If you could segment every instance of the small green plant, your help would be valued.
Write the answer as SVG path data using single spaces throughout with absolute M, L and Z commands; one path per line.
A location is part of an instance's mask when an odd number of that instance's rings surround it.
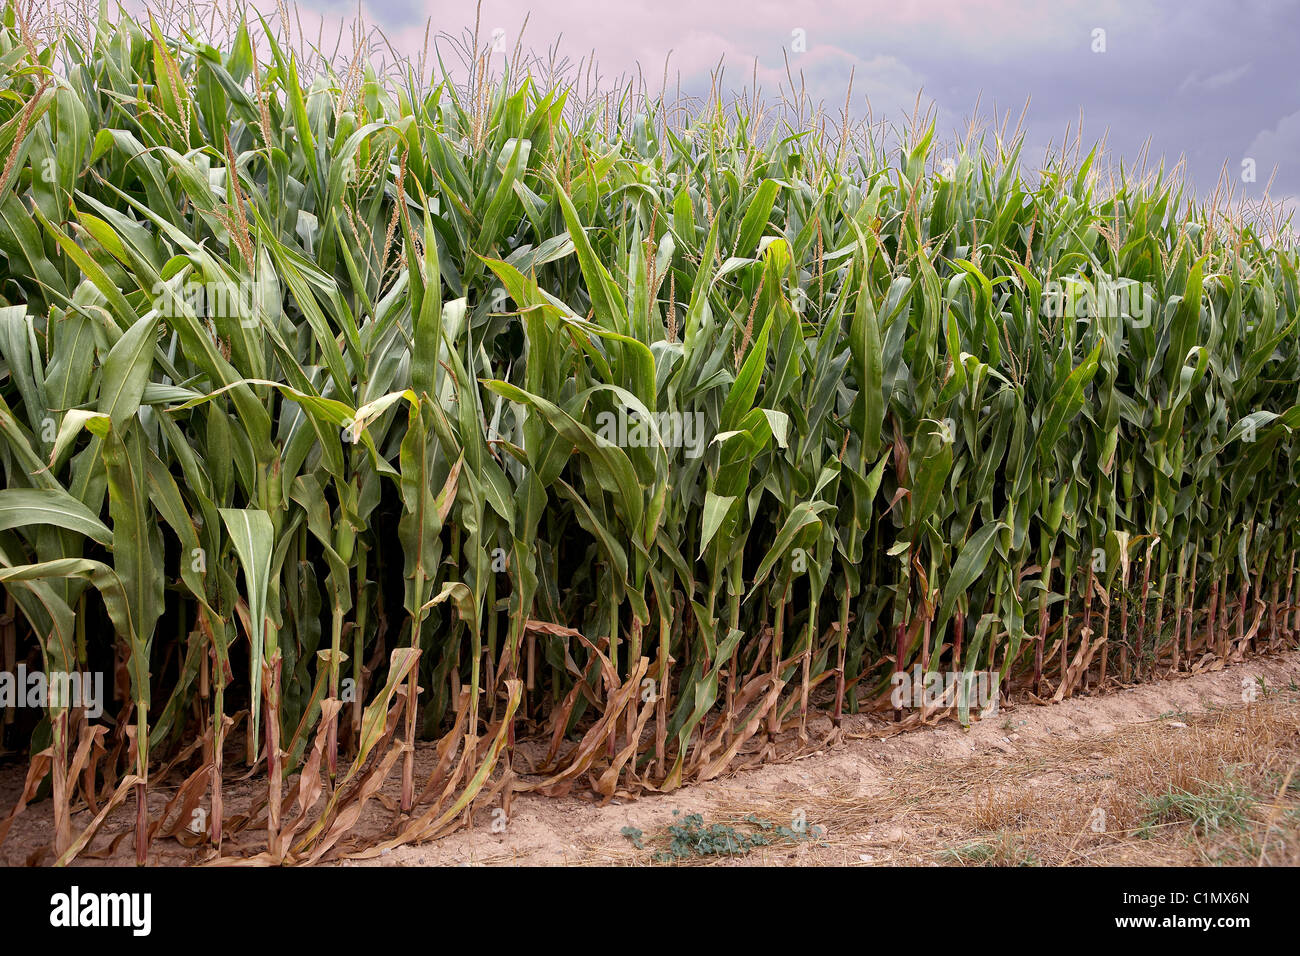
M 993 835 L 994 842 L 982 841 L 970 843 L 943 851 L 939 857 L 946 862 L 951 862 L 984 866 L 1040 866 L 1041 862 L 1020 836 L 1001 831 Z
M 1165 824 L 1190 823 L 1193 831 L 1205 834 L 1227 829 L 1242 829 L 1247 825 L 1249 812 L 1256 800 L 1247 789 L 1230 780 L 1222 784 L 1210 785 L 1195 793 L 1179 789 L 1171 788 L 1164 793 L 1144 798 L 1145 810 L 1142 823 L 1137 832 L 1138 838 L 1147 839 L 1153 836 L 1157 827 Z
M 971 863 L 980 864 L 988 862 L 995 854 L 995 849 L 991 844 L 979 842 L 949 849 L 942 852 L 941 857 L 948 861 L 963 863 Z
M 669 824 L 660 835 L 649 838 L 657 844 L 667 844 L 665 849 L 656 850 L 652 859 L 660 863 L 674 862 L 696 857 L 744 856 L 757 847 L 772 845 L 779 842 L 798 842 L 821 835 L 822 829 L 815 825 L 797 829 L 779 825 L 750 813 L 740 822 L 744 829 L 725 823 L 706 824 L 702 814 L 690 813 Z M 635 827 L 625 826 L 619 832 L 639 849 L 645 849 L 647 839 L 643 831 Z M 679 811 L 673 811 L 674 817 L 679 817 Z
M 1272 793 L 1282 789 L 1287 793 L 1300 793 L 1300 771 L 1293 772 L 1288 775 L 1278 771 L 1271 771 L 1265 775 L 1266 786 Z

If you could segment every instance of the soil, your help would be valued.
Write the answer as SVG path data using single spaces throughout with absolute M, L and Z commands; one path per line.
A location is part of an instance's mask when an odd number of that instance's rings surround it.
M 1283 651 L 1192 675 L 1180 674 L 1054 704 L 1003 704 L 997 713 L 965 729 L 951 720 L 902 732 L 884 716 L 848 715 L 837 733 L 824 717 L 809 723 L 810 745 L 801 755 L 661 794 L 605 802 L 577 792 L 565 798 L 516 793 L 506 816 L 496 803 L 477 808 L 471 825 L 425 845 L 401 846 L 370 860 L 334 859 L 335 865 L 673 865 L 1136 864 L 1300 863 L 1300 651 Z M 768 841 L 743 855 L 673 856 L 670 826 L 687 827 L 691 813 L 722 834 L 760 834 Z M 0 852 L 2 863 L 50 862 L 41 851 L 53 839 L 49 801 L 33 803 L 16 821 Z M 130 865 L 135 804 L 130 801 L 111 815 L 78 865 Z M 356 826 L 357 843 L 380 841 L 392 828 L 399 782 L 394 774 Z M 151 845 L 150 863 L 204 863 L 211 852 L 166 839 Z M 236 814 L 266 787 L 262 778 L 227 783 L 226 811 Z M 0 767 L 0 806 L 12 806 L 22 786 L 24 766 Z M 251 829 L 225 844 L 225 853 L 256 853 L 262 833 Z M 180 779 L 150 789 L 150 813 L 161 813 Z M 433 744 L 418 748 L 417 780 L 433 766 Z M 72 815 L 75 832 L 84 827 L 92 815 L 84 808 Z M 623 830 L 640 831 L 638 847 Z

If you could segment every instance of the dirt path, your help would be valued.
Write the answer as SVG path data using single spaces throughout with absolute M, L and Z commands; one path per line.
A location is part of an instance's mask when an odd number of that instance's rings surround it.
M 773 842 L 742 857 L 687 858 L 682 863 L 811 865 L 971 864 L 1097 864 L 1300 863 L 1300 651 L 1286 651 L 1192 676 L 1183 675 L 1052 705 L 1003 705 L 999 714 L 963 730 L 954 720 L 902 733 L 880 716 L 848 716 L 838 740 L 825 717 L 810 723 L 810 736 L 822 749 L 664 794 L 601 804 L 587 797 L 514 796 L 508 817 L 490 806 L 476 812 L 473 825 L 428 845 L 399 847 L 372 861 L 344 861 L 339 865 L 647 865 L 672 849 L 665 829 L 699 813 L 703 826 L 732 827 L 722 835 L 764 832 Z M 49 862 L 39 851 L 53 839 L 48 802 L 30 805 L 0 848 L 0 863 Z M 79 865 L 131 865 L 133 808 L 123 807 L 110 818 Z M 397 781 L 391 779 L 353 832 L 380 840 L 392 823 Z M 207 851 L 160 839 L 150 849 L 150 863 L 201 863 Z M 239 813 L 266 784 L 255 779 L 227 783 L 227 812 Z M 0 770 L 0 808 L 13 806 L 25 768 L 13 763 Z M 175 786 L 150 787 L 150 813 L 161 814 Z M 429 744 L 417 754 L 417 773 L 427 772 L 434 748 Z M 625 826 L 642 832 L 643 849 L 621 834 Z M 774 827 L 766 832 L 743 820 L 750 815 Z M 89 813 L 74 813 L 73 828 L 85 827 Z M 778 836 L 775 827 L 794 828 L 796 839 Z M 239 840 L 230 841 L 227 852 L 241 853 Z
M 1265 863 L 1300 862 L 1300 771 L 1295 772 L 1281 801 L 1273 797 L 1300 757 L 1300 651 L 1256 658 L 1215 672 L 1159 680 L 1102 696 L 1072 699 L 1050 706 L 1020 704 L 963 731 L 954 721 L 881 739 L 889 725 L 867 717 L 846 724 L 844 739 L 820 752 L 675 791 L 602 806 L 579 797 L 516 796 L 503 832 L 493 832 L 491 816 L 480 812 L 473 830 L 461 830 L 431 845 L 397 848 L 379 860 L 345 865 L 646 864 L 668 847 L 651 837 L 696 812 L 708 823 L 739 823 L 748 814 L 789 828 L 802 814 L 812 838 L 760 847 L 743 858 L 710 859 L 728 864 L 1123 863 L 1176 864 L 1256 861 L 1266 832 Z M 1195 826 L 1198 801 L 1223 811 L 1217 827 Z M 641 851 L 619 833 L 625 826 L 641 830 L 648 847 Z M 1187 801 L 1167 807 L 1169 793 L 1188 793 Z

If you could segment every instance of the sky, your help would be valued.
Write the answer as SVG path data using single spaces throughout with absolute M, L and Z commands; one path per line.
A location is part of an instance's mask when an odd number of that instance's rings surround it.
M 1134 0 L 1090 3 L 1010 0 L 828 0 L 814 4 L 756 0 L 483 0 L 479 36 L 510 51 L 522 35 L 523 46 L 540 53 L 555 45 L 574 62 L 594 58 L 605 78 L 641 71 L 657 86 L 665 71 L 688 95 L 708 93 L 711 73 L 722 63 L 726 88 L 737 91 L 756 79 L 765 91 L 789 86 L 785 64 L 813 98 L 838 115 L 853 73 L 851 108 L 855 116 L 897 121 L 912 114 L 918 96 L 935 110 L 941 136 L 952 139 L 964 131 L 976 108 L 984 120 L 1010 112 L 1013 129 L 1028 97 L 1025 159 L 1031 165 L 1082 121 L 1085 143 L 1105 136 L 1112 160 L 1134 161 L 1149 138 L 1152 160 L 1186 161 L 1186 180 L 1202 196 L 1213 191 L 1225 164 L 1239 199 L 1260 199 L 1277 169 L 1269 195 L 1278 200 L 1300 195 L 1300 0 Z M 458 34 L 476 24 L 476 2 L 407 0 L 298 0 L 305 31 L 322 19 L 326 37 L 360 13 L 402 53 L 413 54 L 423 46 L 427 21 L 435 32 Z M 274 10 L 274 0 L 255 0 L 258 6 Z

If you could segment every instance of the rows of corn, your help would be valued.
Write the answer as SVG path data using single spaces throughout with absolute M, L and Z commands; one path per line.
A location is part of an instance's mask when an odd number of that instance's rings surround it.
M 53 701 L 33 734 L 23 806 L 48 791 L 55 821 L 50 861 L 74 860 L 117 807 L 136 807 L 136 856 L 163 838 L 216 852 L 266 831 L 258 861 L 310 861 L 434 838 L 516 792 L 626 794 L 669 789 L 809 745 L 848 712 L 893 716 L 894 672 L 998 675 L 1001 691 L 1050 699 L 1295 643 L 1300 373 L 1295 250 L 1254 224 L 1195 205 L 1163 177 L 1099 177 L 1093 155 L 1057 158 L 1029 179 L 1003 141 L 940 151 L 924 125 L 888 156 L 862 137 L 776 123 L 715 101 L 687 113 L 630 97 L 576 110 L 563 89 L 481 69 L 468 88 L 356 70 L 302 77 L 295 54 L 241 24 L 224 48 L 127 18 L 99 23 L 93 39 L 33 43 L 7 6 L 0 41 L 0 551 L 5 669 L 31 648 L 46 672 L 110 672 L 105 715 Z M 348 831 L 381 801 L 394 819 L 383 839 L 359 845 Z M 222 791 L 252 767 L 265 790 L 232 813 Z M 437 744 L 415 773 L 415 742 Z M 165 809 L 147 794 L 167 779 Z

